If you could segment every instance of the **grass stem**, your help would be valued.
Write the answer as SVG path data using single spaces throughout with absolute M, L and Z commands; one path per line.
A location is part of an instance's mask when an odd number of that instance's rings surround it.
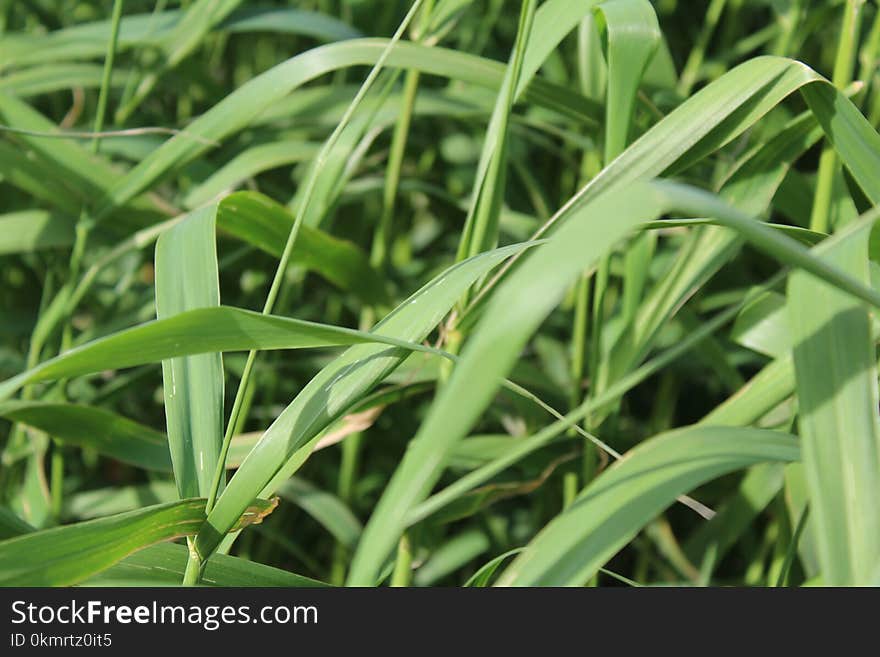
M 865 0 L 847 0 L 842 23 L 832 80 L 833 84 L 840 89 L 845 88 L 851 81 L 855 64 L 862 8 Z M 839 170 L 839 160 L 833 147 L 827 146 L 822 150 L 816 181 L 816 188 L 810 222 L 810 228 L 817 232 L 827 233 L 833 230 L 831 212 L 833 200 L 834 180 Z

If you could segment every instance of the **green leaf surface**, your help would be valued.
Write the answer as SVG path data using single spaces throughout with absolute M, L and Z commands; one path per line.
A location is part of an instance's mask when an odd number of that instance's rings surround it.
M 99 453 L 135 466 L 152 470 L 171 472 L 171 466 L 168 442 L 165 434 L 106 410 L 82 405 L 33 401 L 0 401 L 0 417 L 39 429 L 65 443 L 95 450 Z
M 878 404 L 876 357 L 868 310 L 859 302 L 835 289 L 797 273 L 790 280 L 788 313 L 794 345 L 794 360 L 799 408 L 799 427 L 803 445 L 803 458 L 811 504 L 811 525 L 816 537 L 823 581 L 830 585 L 869 585 L 880 550 L 880 519 L 875 512 L 876 501 L 880 496 L 880 434 L 878 430 Z M 866 226 L 861 231 L 861 239 L 851 239 L 831 256 L 836 264 L 864 281 L 868 281 L 868 230 Z
M 219 459 L 223 433 L 224 379 L 222 355 L 218 352 L 162 360 L 164 404 L 168 439 L 175 478 L 181 498 L 210 495 L 212 483 Z M 195 212 L 160 236 L 156 246 L 155 267 L 155 287 L 157 320 L 167 319 L 188 311 L 209 308 L 220 308 L 219 278 L 215 234 L 216 207 L 209 207 Z

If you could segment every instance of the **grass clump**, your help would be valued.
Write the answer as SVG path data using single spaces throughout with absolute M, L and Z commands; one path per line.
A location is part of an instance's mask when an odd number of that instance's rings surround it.
M 316 0 L 297 5 L 236 2 L 78 4 L 71 14 L 39 1 L 5 8 L 0 44 L 0 303 L 5 321 L 0 348 L 0 584 L 416 585 L 870 585 L 880 583 L 880 469 L 875 314 L 880 305 L 874 225 L 880 214 L 880 7 L 860 0 L 779 3 L 657 0 L 343 2 Z

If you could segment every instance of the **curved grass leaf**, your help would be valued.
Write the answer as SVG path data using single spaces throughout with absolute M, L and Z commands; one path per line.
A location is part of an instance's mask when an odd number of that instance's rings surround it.
M 357 295 L 366 304 L 378 304 L 387 303 L 388 299 L 383 281 L 362 250 L 352 243 L 334 237 L 312 226 L 302 225 L 291 256 L 291 263 L 315 272 L 344 290 L 348 290 Z M 288 209 L 265 196 L 254 192 L 237 192 L 225 197 L 218 205 L 217 224 L 219 229 L 247 242 L 276 257 L 281 257 L 284 243 L 295 218 Z
M 172 503 L 145 508 L 135 511 L 90 521 L 34 532 L 0 542 L 0 586 L 61 586 L 75 584 L 112 565 L 133 552 L 158 542 L 195 534 L 205 520 L 203 499 L 188 499 Z M 274 504 L 260 501 L 243 515 L 239 523 L 241 527 L 257 522 L 274 508 Z
M 524 548 L 517 548 L 506 552 L 494 558 L 482 566 L 464 585 L 466 587 L 476 587 L 480 588 L 487 587 L 492 577 L 504 562 L 511 557 L 521 552 Z
M 463 566 L 471 562 L 482 554 L 490 547 L 491 543 L 485 531 L 477 528 L 460 532 L 439 546 L 428 558 L 425 562 L 415 570 L 413 581 L 414 586 L 431 586 Z
M 497 584 L 503 586 L 577 586 L 585 583 L 652 518 L 673 502 L 680 495 L 720 475 L 761 462 L 778 461 L 787 462 L 799 459 L 798 443 L 793 436 L 765 430 L 745 428 L 693 427 L 658 436 L 640 445 L 601 475 L 581 493 L 571 506 L 549 523 L 502 574 Z
M 605 131 L 605 160 L 611 160 L 623 151 L 628 143 L 637 92 L 645 71 L 662 39 L 656 15 L 650 2 L 646 0 L 607 0 L 598 4 L 594 10 L 599 28 L 607 45 L 608 74 Z
M 247 149 L 232 158 L 186 195 L 183 201 L 185 207 L 193 209 L 236 187 L 246 180 L 264 171 L 313 158 L 320 151 L 320 144 L 298 140 L 283 140 L 254 146 Z
M 236 308 L 220 307 L 192 310 L 166 319 L 153 321 L 94 341 L 73 349 L 32 369 L 0 383 L 0 400 L 6 399 L 26 384 L 152 363 L 175 357 L 215 352 L 232 351 L 311 348 L 370 343 L 379 343 L 405 350 L 435 353 L 432 349 L 387 335 L 377 334 L 271 315 L 266 315 Z
M 27 425 L 43 431 L 64 443 L 92 449 L 99 453 L 138 467 L 152 470 L 170 472 L 171 468 L 168 441 L 164 434 L 109 411 L 82 405 L 33 401 L 10 401 L 0 403 L 0 417 Z
M 331 71 L 357 65 L 374 65 L 389 43 L 381 39 L 358 39 L 315 48 L 278 65 L 247 82 L 187 127 L 186 134 L 172 138 L 140 163 L 115 184 L 95 210 L 99 217 L 141 193 L 173 168 L 185 164 L 208 148 L 204 140 L 219 141 L 243 128 L 275 102 L 307 82 Z M 387 68 L 403 67 L 493 88 L 500 87 L 504 74 L 504 65 L 455 51 L 406 43 L 397 43 L 391 48 L 385 64 Z M 594 105 L 585 99 L 556 85 L 538 79 L 525 92 L 524 98 L 589 122 L 597 115 Z
M 44 34 L 7 34 L 0 45 L 0 67 L 32 66 L 36 64 L 97 58 L 105 54 L 111 31 L 110 20 L 73 25 Z M 298 34 L 328 41 L 360 37 L 358 30 L 333 17 L 313 11 L 291 8 L 257 7 L 243 7 L 235 10 L 216 26 L 217 31 L 227 31 L 233 33 L 262 32 L 276 32 L 294 35 Z M 136 48 L 154 48 L 165 39 L 180 21 L 182 12 L 176 9 L 159 12 L 127 15 L 121 19 L 117 47 L 120 52 Z
M 6 74 L 0 81 L 0 93 L 7 93 L 22 98 L 44 94 L 73 87 L 90 88 L 99 88 L 102 83 L 103 65 L 74 63 L 56 64 L 31 68 Z M 118 87 L 124 83 L 126 71 L 116 69 L 110 79 L 110 87 Z
M 789 353 L 791 346 L 791 340 L 787 329 L 785 312 L 786 300 L 783 295 L 775 292 L 768 292 L 755 299 L 738 316 L 731 332 L 731 338 L 740 344 L 756 351 L 774 358 L 782 357 Z

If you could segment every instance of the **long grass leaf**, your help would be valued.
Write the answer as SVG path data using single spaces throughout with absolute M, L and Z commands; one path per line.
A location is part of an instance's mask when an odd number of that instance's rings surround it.
M 181 498 L 208 496 L 219 458 L 223 432 L 224 372 L 221 352 L 216 352 L 162 360 L 164 403 L 167 431 L 175 477 Z M 156 309 L 158 320 L 170 318 L 190 310 L 220 307 L 220 296 L 215 231 L 216 208 L 209 207 L 194 213 L 162 235 L 156 245 L 155 270 Z
M 133 552 L 158 542 L 195 534 L 204 522 L 204 500 L 188 499 L 176 502 L 67 526 L 34 532 L 0 542 L 0 584 L 5 586 L 28 585 L 57 586 L 75 584 L 112 565 Z M 274 506 L 268 502 L 259 502 L 241 520 L 241 526 L 260 521 Z
M 550 522 L 501 575 L 497 584 L 504 586 L 578 586 L 584 583 L 653 517 L 674 501 L 676 497 L 717 476 L 761 462 L 789 462 L 799 459 L 798 443 L 793 436 L 765 430 L 738 428 L 693 427 L 668 433 L 645 442 L 599 477 L 579 495 L 574 504 Z
M 788 312 L 792 334 L 800 429 L 812 516 L 811 525 L 817 541 L 823 580 L 828 585 L 868 585 L 880 552 L 880 520 L 875 512 L 876 502 L 880 495 L 880 432 L 878 428 L 878 403 L 876 358 L 868 310 L 853 298 L 797 272 L 790 280 Z M 868 227 L 862 229 L 860 239 L 850 240 L 845 248 L 834 253 L 834 263 L 864 281 L 868 280 Z

